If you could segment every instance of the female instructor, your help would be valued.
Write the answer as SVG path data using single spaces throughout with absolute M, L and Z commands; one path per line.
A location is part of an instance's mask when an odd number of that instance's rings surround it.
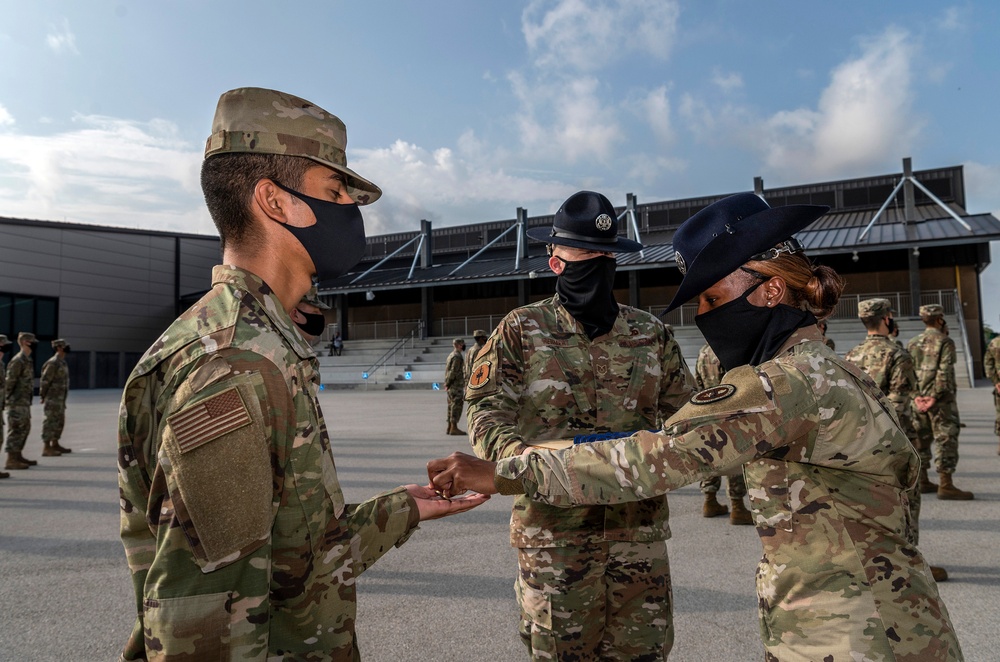
M 826 207 L 799 205 L 770 208 L 760 197 L 746 192 L 720 200 L 691 217 L 677 231 L 673 240 L 677 264 L 684 277 L 668 311 L 698 295 L 696 323 L 728 372 L 721 385 L 696 393 L 660 432 L 642 431 L 615 439 L 576 444 L 564 451 L 533 450 L 496 464 L 458 453 L 427 465 L 433 484 L 445 497 L 470 489 L 485 493 L 522 494 L 551 505 L 609 504 L 648 498 L 743 466 L 756 527 L 764 550 L 756 574 L 761 636 L 768 661 L 963 660 L 948 613 L 921 553 L 907 542 L 907 489 L 918 477 L 919 459 L 898 424 L 892 406 L 873 382 L 827 347 L 816 324 L 833 311 L 844 282 L 830 267 L 812 265 L 793 236 L 827 211 Z

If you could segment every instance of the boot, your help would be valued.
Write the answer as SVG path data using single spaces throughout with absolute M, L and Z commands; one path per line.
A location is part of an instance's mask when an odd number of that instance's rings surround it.
M 710 518 L 727 514 L 729 512 L 727 506 L 718 502 L 715 493 L 705 493 L 705 500 L 703 506 L 703 517 Z
M 939 473 L 940 483 L 937 491 L 938 499 L 943 500 L 973 500 L 974 494 L 970 492 L 961 490 L 954 485 L 952 481 L 952 474 Z
M 751 514 L 744 504 L 743 498 L 731 499 L 730 522 L 733 525 L 752 525 L 754 522 Z
M 18 459 L 18 453 L 14 452 L 8 452 L 5 467 L 8 470 L 24 470 L 29 468 L 29 466 Z
M 10 478 L 10 474 L 3 471 L 0 471 L 0 479 Z
M 17 454 L 18 459 L 23 463 L 29 466 L 36 466 L 39 462 L 25 458 L 21 452 L 19 451 Z
M 940 583 L 948 580 L 948 573 L 943 567 L 935 566 L 930 566 L 930 569 L 935 582 Z
M 449 427 L 447 434 L 454 436 L 466 436 L 466 432 L 458 428 L 457 424 L 452 423 Z
M 54 442 L 46 441 L 45 440 L 42 456 L 60 456 L 62 452 L 60 452 L 53 447 Z
M 930 481 L 927 468 L 923 467 L 920 468 L 919 479 L 919 488 L 921 493 L 924 494 L 934 493 L 938 491 L 938 485 Z
M 68 454 L 72 452 L 72 450 L 68 448 L 64 447 L 60 445 L 58 440 L 56 440 L 51 442 L 51 447 L 57 451 L 61 454 Z

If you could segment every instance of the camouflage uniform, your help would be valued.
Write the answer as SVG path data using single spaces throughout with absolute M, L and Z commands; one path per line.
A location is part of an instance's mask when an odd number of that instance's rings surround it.
M 196 660 L 359 659 L 354 630 L 356 578 L 392 546 L 402 544 L 418 523 L 418 508 L 403 487 L 356 505 L 344 503 L 318 399 L 318 362 L 269 286 L 251 273 L 226 265 L 213 269 L 213 289 L 169 327 L 140 360 L 126 384 L 121 405 L 119 429 L 119 473 L 121 534 L 133 579 L 136 620 L 121 660 Z
M 66 403 L 69 387 L 69 371 L 67 363 L 56 353 L 43 364 L 39 390 L 40 399 L 44 402 L 44 418 L 42 428 L 42 440 L 47 445 L 58 445 L 64 428 Z
M 984 367 L 987 379 L 989 379 L 993 385 L 993 395 L 996 411 L 995 434 L 1000 436 L 1000 393 L 998 393 L 998 386 L 1000 386 L 1000 336 L 996 336 L 990 343 L 987 348 L 984 359 Z
M 523 493 L 542 503 L 565 507 L 588 503 L 618 503 L 659 495 L 717 471 L 743 464 L 764 554 L 756 572 L 762 636 L 769 660 L 918 660 L 925 662 L 963 659 L 948 613 L 921 553 L 907 539 L 907 492 L 917 479 L 919 459 L 897 424 L 892 406 L 866 375 L 828 350 L 815 326 L 796 330 L 774 357 L 758 366 L 743 366 L 728 372 L 721 387 L 697 394 L 667 425 L 663 433 L 640 432 L 628 438 L 579 445 L 560 453 L 544 450 L 500 462 L 495 482 L 502 493 Z
M 692 380 L 676 343 L 656 317 L 623 305 L 611 331 L 592 340 L 556 297 L 512 311 L 500 323 L 476 359 L 467 390 L 469 428 L 474 450 L 481 457 L 498 460 L 522 454 L 527 444 L 585 432 L 657 428 L 682 406 L 691 392 Z M 519 498 L 514 503 L 511 519 L 511 543 L 519 549 L 519 577 L 514 586 L 521 606 L 520 634 L 535 659 L 665 659 L 673 643 L 671 587 L 665 541 L 670 536 L 667 499 L 663 496 L 636 503 L 561 509 Z
M 5 379 L 5 403 L 8 427 L 6 449 L 7 453 L 20 453 L 23 449 L 31 427 L 30 409 L 33 397 L 34 381 L 34 365 L 31 357 L 20 350 L 10 361 L 7 367 Z
M 698 389 L 702 390 L 716 386 L 720 383 L 725 372 L 711 346 L 706 343 L 700 350 L 696 364 L 695 380 Z M 728 496 L 731 500 L 742 499 L 746 496 L 746 483 L 741 471 L 727 477 L 727 490 Z M 700 488 L 703 494 L 716 494 L 721 487 L 721 476 L 712 476 L 700 481 Z
M 465 373 L 463 352 L 453 345 L 453 350 L 446 359 L 444 383 L 447 391 L 448 404 L 447 413 L 447 420 L 448 432 L 452 432 L 459 422 L 464 405 Z
M 473 365 L 475 360 L 485 343 L 481 346 L 477 339 L 481 337 L 485 339 L 489 334 L 484 330 L 474 330 L 474 341 L 471 347 L 465 353 L 464 361 L 465 373 L 465 380 L 467 380 L 471 374 Z
M 6 364 L 4 360 L 3 351 L 6 346 L 9 342 L 6 335 L 0 334 L 0 443 L 2 443 L 4 436 L 3 437 L 4 427 L 3 412 L 5 408 L 6 380 Z
M 861 343 L 848 352 L 845 359 L 863 370 L 875 383 L 892 404 L 901 427 L 914 449 L 919 449 L 919 442 L 912 424 L 911 403 L 916 381 L 912 358 L 907 351 L 886 336 L 871 334 Z M 910 531 L 909 540 L 914 545 L 918 545 L 919 535 L 919 513 L 921 505 L 921 491 L 915 487 L 908 492 L 910 520 Z
M 925 414 L 914 410 L 915 425 L 920 441 L 919 449 L 921 460 L 927 468 L 932 464 L 932 445 L 937 455 L 935 467 L 939 474 L 953 474 L 958 464 L 958 439 L 960 427 L 960 420 L 956 397 L 956 384 L 955 375 L 956 349 L 954 341 L 946 334 L 935 328 L 929 328 L 909 341 L 907 348 L 913 359 L 917 378 L 916 396 L 933 396 L 936 402 Z

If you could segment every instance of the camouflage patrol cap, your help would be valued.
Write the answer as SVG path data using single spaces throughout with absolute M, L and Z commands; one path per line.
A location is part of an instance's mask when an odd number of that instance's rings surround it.
M 919 311 L 920 317 L 933 317 L 942 316 L 944 312 L 943 306 L 939 304 L 929 304 L 920 306 Z
M 51 341 L 51 345 L 53 349 L 57 349 L 61 347 L 64 348 L 68 346 L 68 342 L 64 339 L 56 339 Z
M 473 338 L 488 338 L 489 335 L 488 332 L 482 329 L 476 329 L 473 333 Z
M 7 336 L 3 334 L 0 334 L 0 347 L 3 347 L 9 344 L 10 344 L 10 342 Z
M 453 345 L 461 344 L 465 346 L 465 342 L 463 338 L 454 338 L 453 341 Z
M 317 285 L 313 285 L 307 293 L 302 297 L 301 302 L 309 304 L 321 310 L 329 310 L 330 306 L 321 300 L 318 295 Z
M 38 341 L 34 333 L 28 332 L 19 332 L 18 337 L 18 343 L 23 342 L 28 342 L 30 343 Z
M 893 312 L 891 303 L 888 299 L 882 298 L 874 298 L 861 301 L 858 305 L 858 318 L 875 317 L 883 317 Z
M 260 153 L 304 157 L 333 169 L 345 175 L 349 195 L 360 205 L 370 204 L 378 199 L 382 192 L 379 187 L 347 167 L 346 153 L 347 137 L 346 126 L 338 117 L 304 99 L 285 93 L 263 88 L 247 87 L 228 91 L 220 97 L 213 121 L 212 134 L 206 141 L 205 158 L 225 153 Z

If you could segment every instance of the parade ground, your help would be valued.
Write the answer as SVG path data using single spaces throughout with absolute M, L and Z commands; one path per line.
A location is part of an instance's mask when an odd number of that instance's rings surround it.
M 41 457 L 41 404 L 32 406 L 32 432 L 23 454 L 40 464 L 0 482 L 0 660 L 88 662 L 116 660 L 134 621 L 134 598 L 120 537 L 116 463 L 116 434 L 120 392 L 110 390 L 71 391 L 63 442 L 74 453 L 58 458 Z M 448 519 L 424 523 L 406 544 L 389 552 L 359 580 L 358 633 L 362 658 L 369 662 L 423 661 L 496 662 L 526 660 L 526 653 L 516 634 L 517 616 L 513 588 L 517 557 L 509 545 L 508 523 L 511 497 L 495 496 L 481 508 Z M 975 494 L 974 502 L 947 502 L 924 494 L 920 547 L 929 562 L 946 567 L 951 578 L 940 586 L 968 662 L 999 660 L 996 632 L 1000 614 L 1000 464 L 993 428 L 994 410 L 989 388 L 961 389 L 959 403 L 963 422 L 956 485 Z M 701 495 L 696 484 L 670 494 L 672 538 L 669 543 L 675 606 L 676 641 L 670 660 L 706 662 L 744 662 L 764 658 L 758 636 L 753 574 L 761 551 L 753 527 L 731 526 L 726 518 L 701 518 Z M 326 390 L 321 395 L 342 487 L 349 502 L 357 502 L 400 484 L 426 482 L 425 464 L 429 459 L 469 448 L 466 438 L 444 435 L 446 402 L 443 391 L 420 390 L 375 392 Z

